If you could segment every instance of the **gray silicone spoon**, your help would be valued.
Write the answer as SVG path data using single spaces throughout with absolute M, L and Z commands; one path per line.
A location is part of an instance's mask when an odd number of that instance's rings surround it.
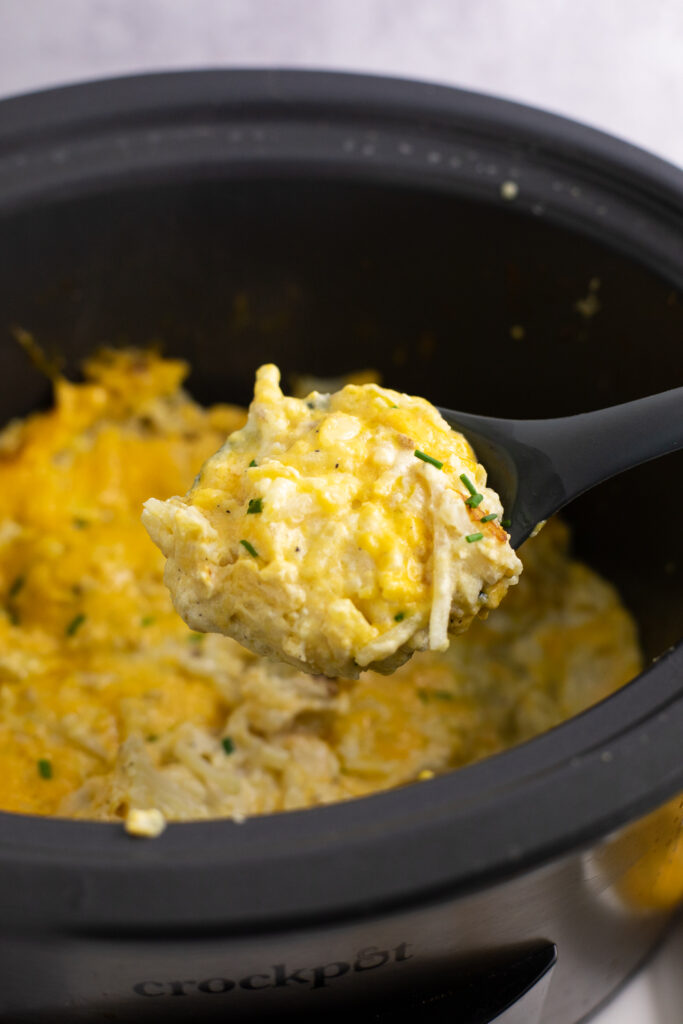
M 660 394 L 601 410 L 567 417 L 535 420 L 513 420 L 492 418 L 441 409 L 440 413 L 452 427 L 466 436 L 487 471 L 489 485 L 499 493 L 504 509 L 513 548 L 519 547 L 538 525 L 582 493 L 611 477 L 645 462 L 683 447 L 683 386 Z

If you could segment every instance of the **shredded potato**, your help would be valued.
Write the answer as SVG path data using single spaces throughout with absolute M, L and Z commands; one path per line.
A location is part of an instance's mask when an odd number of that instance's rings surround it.
M 257 373 L 254 398 L 247 421 L 204 466 L 186 497 L 147 500 L 142 522 L 167 559 L 166 578 L 176 608 L 191 628 L 230 635 L 258 654 L 267 655 L 314 674 L 357 678 L 362 668 L 391 673 L 416 650 L 446 650 L 449 634 L 463 633 L 478 614 L 496 607 L 523 568 L 500 524 L 503 510 L 497 495 L 486 484 L 486 474 L 463 435 L 453 431 L 429 402 L 371 384 L 349 385 L 328 396 L 313 391 L 303 400 L 282 395 L 277 367 L 266 364 Z
M 567 555 L 567 529 L 554 521 L 521 551 L 526 572 L 502 605 L 487 621 L 478 620 L 446 653 L 420 652 L 389 678 L 367 670 L 357 682 L 311 676 L 286 665 L 265 662 L 225 636 L 192 633 L 174 611 L 163 580 L 164 560 L 140 523 L 140 506 L 151 492 L 164 499 L 179 492 L 231 432 L 245 425 L 245 412 L 225 405 L 203 410 L 180 389 L 187 366 L 148 352 L 106 352 L 85 364 L 85 383 L 56 382 L 54 408 L 9 425 L 0 437 L 0 808 L 8 811 L 122 821 L 137 834 L 155 835 L 167 821 L 245 816 L 333 802 L 424 779 L 491 754 L 556 724 L 627 682 L 640 668 L 634 625 L 611 586 Z

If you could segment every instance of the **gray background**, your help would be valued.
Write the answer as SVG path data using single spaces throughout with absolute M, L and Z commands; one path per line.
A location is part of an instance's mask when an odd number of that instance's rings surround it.
M 683 0 L 0 0 L 0 96 L 82 79 L 138 71 L 218 65 L 274 65 L 371 71 L 429 79 L 502 95 L 573 117 L 621 136 L 683 166 Z M 653 962 L 594 1020 L 594 1024 L 680 1024 L 683 1020 L 683 929 L 679 929 Z
M 228 64 L 265 64 L 369 70 L 437 80 L 504 95 L 561 112 L 619 134 L 683 165 L 683 0 L 0 0 L 0 95 L 77 79 L 141 70 Z

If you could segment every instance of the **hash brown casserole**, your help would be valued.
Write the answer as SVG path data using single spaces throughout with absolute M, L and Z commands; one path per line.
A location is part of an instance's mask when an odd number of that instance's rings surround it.
M 200 407 L 181 388 L 187 365 L 146 351 L 105 351 L 86 362 L 82 384 L 56 379 L 54 408 L 8 424 L 0 438 L 0 810 L 128 822 L 131 831 L 158 832 L 164 821 L 246 816 L 337 801 L 416 781 L 488 756 L 559 723 L 629 681 L 641 667 L 635 627 L 613 587 L 568 554 L 568 530 L 556 520 L 521 550 L 525 572 L 502 606 L 486 621 L 478 620 L 444 652 L 422 651 L 389 678 L 368 670 L 358 682 L 307 675 L 289 666 L 265 661 L 224 636 L 193 633 L 175 613 L 163 579 L 165 561 L 140 524 L 141 504 L 152 494 L 162 500 L 180 492 L 230 432 L 244 425 L 246 412 L 231 406 Z

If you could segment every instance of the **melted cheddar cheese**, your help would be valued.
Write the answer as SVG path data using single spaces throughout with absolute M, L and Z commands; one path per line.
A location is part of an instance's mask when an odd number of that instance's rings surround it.
M 567 529 L 555 521 L 523 549 L 525 571 L 518 585 L 488 621 L 479 620 L 447 651 L 418 653 L 389 678 L 368 670 L 357 683 L 308 675 L 286 665 L 265 662 L 226 636 L 191 632 L 175 613 L 163 579 L 165 561 L 140 524 L 140 506 L 152 491 L 161 500 L 179 492 L 231 432 L 245 425 L 245 412 L 225 405 L 203 410 L 180 389 L 186 365 L 148 352 L 106 352 L 86 363 L 84 383 L 56 380 L 54 408 L 8 425 L 0 437 L 0 810 L 126 821 L 132 833 L 157 834 L 165 821 L 248 815 L 332 802 L 423 779 L 491 754 L 552 726 L 627 682 L 640 668 L 634 625 L 611 586 L 567 555 Z M 246 466 L 242 476 L 250 498 L 273 479 Z M 431 438 L 434 455 L 448 456 Z
M 328 396 L 313 392 L 303 399 L 284 396 L 280 388 L 278 368 L 268 364 L 259 369 L 247 423 L 204 465 L 187 497 L 146 501 L 143 523 L 167 558 L 166 577 L 176 609 L 193 629 L 230 635 L 258 654 L 267 655 L 312 673 L 357 678 L 362 668 L 391 673 L 416 650 L 446 650 L 449 633 L 462 633 L 478 613 L 495 608 L 523 568 L 500 524 L 502 507 L 465 437 L 451 429 L 431 403 L 371 384 L 347 386 Z

